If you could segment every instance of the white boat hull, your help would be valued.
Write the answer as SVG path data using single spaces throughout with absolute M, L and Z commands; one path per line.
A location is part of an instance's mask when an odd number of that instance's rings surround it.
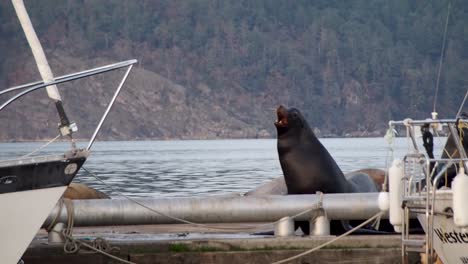
M 440 259 L 445 263 L 468 263 L 468 232 L 456 227 L 453 222 L 452 218 L 448 219 L 444 216 L 435 216 L 434 219 L 434 248 L 439 255 Z
M 434 216 L 433 231 L 433 247 L 436 252 L 443 263 L 447 263 L 454 264 L 458 263 L 463 264 L 468 264 L 468 230 L 464 230 L 456 226 L 454 223 L 453 217 L 449 217 L 441 214 L 437 214 Z M 452 191 L 438 191 L 435 203 L 435 211 L 443 212 L 452 207 Z M 426 215 L 418 214 L 418 218 L 425 230 Z
M 68 186 L 57 187 L 40 189 L 0 194 L 0 255 L 1 263 L 8 264 L 16 264 L 19 260 L 35 236 L 48 215 L 64 192 Z

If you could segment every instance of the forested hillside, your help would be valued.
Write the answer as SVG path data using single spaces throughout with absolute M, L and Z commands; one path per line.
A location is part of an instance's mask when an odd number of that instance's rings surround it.
M 280 104 L 298 107 L 321 135 L 382 135 L 389 119 L 429 117 L 433 107 L 437 73 L 448 6 L 448 1 L 360 0 L 353 1 L 317 0 L 278 1 L 274 0 L 250 0 L 240 1 L 206 0 L 128 1 L 96 0 L 30 0 L 25 2 L 55 74 L 58 75 L 135 57 L 139 62 L 102 133 L 102 139 L 189 138 L 229 138 L 274 136 L 274 109 Z M 468 87 L 468 1 L 453 1 L 448 28 L 446 47 L 436 108 L 442 118 L 454 116 Z M 40 79 L 10 1 L 0 0 L 0 88 Z M 56 116 L 42 90 L 0 113 L 0 140 L 40 139 L 55 136 Z M 82 130 L 82 137 L 86 137 L 112 92 L 111 85 L 116 86 L 118 74 L 112 74 L 109 79 L 98 77 L 63 90 L 65 103 Z

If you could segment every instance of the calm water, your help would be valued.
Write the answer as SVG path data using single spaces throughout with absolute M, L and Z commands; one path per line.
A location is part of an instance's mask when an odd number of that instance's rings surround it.
M 83 183 L 116 197 L 117 195 L 112 188 L 128 195 L 136 197 L 179 196 L 205 195 L 210 194 L 243 193 L 269 180 L 282 175 L 276 148 L 276 139 L 263 139 L 259 140 L 212 140 L 180 141 L 138 141 L 116 142 L 98 142 L 93 146 L 91 155 L 85 164 L 86 168 L 99 176 L 109 187 L 100 182 L 82 170 L 74 180 Z M 339 139 L 321 139 L 321 141 L 335 159 L 340 167 L 345 172 L 365 168 L 386 168 L 386 158 L 389 154 L 389 146 L 383 138 L 341 138 Z M 29 153 L 44 143 L 0 143 L 0 160 L 13 158 Z M 69 146 L 65 143 L 54 143 L 39 154 L 58 154 Z M 395 155 L 402 156 L 407 149 L 406 138 L 397 138 L 395 145 Z M 85 147 L 84 143 L 79 147 Z

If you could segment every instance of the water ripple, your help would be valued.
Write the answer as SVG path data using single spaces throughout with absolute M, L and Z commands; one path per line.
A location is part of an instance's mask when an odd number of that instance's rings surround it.
M 96 142 L 91 155 L 85 165 L 87 169 L 97 174 L 106 184 L 106 186 L 82 170 L 74 180 L 100 190 L 113 196 L 118 195 L 112 189 L 133 197 L 184 196 L 221 194 L 246 192 L 267 181 L 282 175 L 276 148 L 276 140 L 216 140 L 182 141 L 148 141 L 126 142 Z M 350 171 L 369 167 L 380 168 L 386 168 L 386 158 L 389 154 L 388 147 L 382 138 L 353 138 L 349 139 L 320 139 L 343 171 Z M 14 158 L 25 154 L 39 147 L 42 143 L 0 143 L 0 159 Z M 58 154 L 69 146 L 65 143 L 54 143 L 40 154 Z M 398 147 L 395 153 L 400 156 L 406 151 L 406 147 Z M 397 142 L 404 143 L 404 139 L 397 139 Z

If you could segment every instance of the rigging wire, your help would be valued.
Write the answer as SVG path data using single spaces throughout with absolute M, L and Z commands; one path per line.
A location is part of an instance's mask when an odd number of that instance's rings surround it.
M 451 6 L 451 2 L 449 1 L 445 26 L 444 32 L 442 45 L 440 58 L 438 72 L 436 83 L 436 88 L 434 98 L 433 108 L 433 112 L 436 112 L 436 107 L 437 99 L 439 88 L 440 78 L 442 66 L 443 62 L 444 54 L 446 39 L 448 25 L 450 14 Z
M 19 157 L 18 159 L 20 159 L 28 157 L 34 154 L 43 149 L 55 141 L 62 136 L 61 135 L 60 133 L 59 135 L 58 135 L 54 138 L 49 141 L 43 145 L 36 149 L 31 152 Z
M 464 105 L 468 96 L 468 88 L 465 94 L 464 98 L 461 104 L 457 113 L 456 118 L 459 118 Z

